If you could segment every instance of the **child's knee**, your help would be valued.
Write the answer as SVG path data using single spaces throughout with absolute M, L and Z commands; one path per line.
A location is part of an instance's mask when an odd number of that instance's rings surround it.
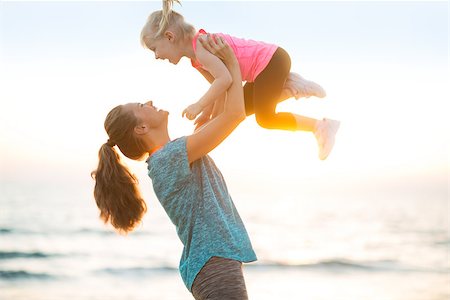
M 269 114 L 255 114 L 256 121 L 258 124 L 260 126 L 267 129 L 271 129 L 276 127 L 275 115 Z

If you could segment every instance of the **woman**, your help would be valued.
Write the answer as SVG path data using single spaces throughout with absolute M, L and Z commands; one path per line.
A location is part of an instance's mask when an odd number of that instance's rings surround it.
M 222 59 L 232 75 L 233 83 L 228 90 L 228 97 L 221 113 L 190 135 L 173 140 L 168 136 L 168 112 L 155 108 L 151 100 L 145 104 L 133 103 L 118 106 L 110 111 L 105 121 L 105 129 L 110 139 L 100 147 L 98 168 L 93 173 L 96 181 L 94 195 L 102 220 L 111 223 L 118 231 L 129 232 L 138 224 L 146 210 L 146 205 L 139 192 L 136 179 L 126 167 L 120 163 L 119 157 L 114 148 L 116 145 L 124 155 L 131 159 L 138 160 L 147 159 L 149 173 L 155 193 L 177 230 L 178 235 L 184 246 L 179 268 L 184 283 L 195 299 L 248 299 L 241 264 L 256 260 L 249 237 L 229 194 L 224 179 L 212 160 L 207 154 L 222 142 L 239 124 L 245 117 L 245 112 L 239 65 L 236 58 L 228 45 L 220 37 L 215 37 L 216 41 L 209 37 L 206 41 L 201 41 L 207 49 Z

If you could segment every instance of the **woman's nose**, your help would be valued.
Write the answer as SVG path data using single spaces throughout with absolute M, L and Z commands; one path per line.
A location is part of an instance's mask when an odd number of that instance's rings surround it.
M 151 107 L 153 107 L 153 101 L 148 101 L 144 104 Z

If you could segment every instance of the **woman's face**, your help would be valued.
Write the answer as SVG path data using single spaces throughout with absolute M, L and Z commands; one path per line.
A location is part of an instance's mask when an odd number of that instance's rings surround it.
M 168 112 L 157 108 L 154 106 L 152 100 L 145 103 L 127 103 L 124 108 L 132 110 L 134 114 L 138 120 L 138 126 L 144 126 L 147 128 L 155 128 L 159 127 L 163 123 L 167 123 L 168 116 Z

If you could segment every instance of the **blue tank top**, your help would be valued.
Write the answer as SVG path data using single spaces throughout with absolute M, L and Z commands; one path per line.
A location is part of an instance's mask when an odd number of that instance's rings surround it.
M 155 193 L 158 199 L 176 228 L 177 234 L 184 246 L 179 266 L 181 276 L 187 288 L 191 292 L 192 285 L 197 275 L 209 259 L 214 256 L 222 257 L 244 262 L 256 261 L 256 256 L 253 250 L 248 234 L 229 194 L 223 177 L 211 158 L 207 155 L 195 161 L 189 165 L 186 148 L 186 136 L 170 142 L 147 159 L 148 167 L 148 173 L 151 179 Z

